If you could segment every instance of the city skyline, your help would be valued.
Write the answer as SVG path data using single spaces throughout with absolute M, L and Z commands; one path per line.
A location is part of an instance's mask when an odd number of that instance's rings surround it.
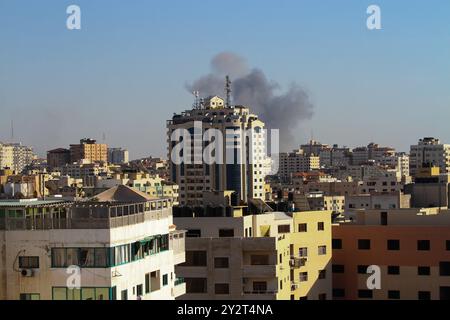
M 382 15 L 382 30 L 370 31 L 366 28 L 366 9 L 370 1 L 339 3 L 285 2 L 275 5 L 269 2 L 228 3 L 229 10 L 217 10 L 218 4 L 212 3 L 199 6 L 177 1 L 148 4 L 134 2 L 126 5 L 113 1 L 107 7 L 85 1 L 76 1 L 82 11 L 82 30 L 70 31 L 65 28 L 67 0 L 57 4 L 47 1 L 23 5 L 22 1 L 3 1 L 0 5 L 0 40 L 5 44 L 0 56 L 0 106 L 0 141 L 9 142 L 10 122 L 14 120 L 15 140 L 34 147 L 40 157 L 53 148 L 67 146 L 86 136 L 102 141 L 103 133 L 109 146 L 129 148 L 131 158 L 135 159 L 151 155 L 166 156 L 164 122 L 174 113 L 191 107 L 194 98 L 185 86 L 210 72 L 210 60 L 220 52 L 232 52 L 245 59 L 250 67 L 262 70 L 269 81 L 279 84 L 278 94 L 284 94 L 295 81 L 307 94 L 313 106 L 311 117 L 300 122 L 294 133 L 291 149 L 312 138 L 323 143 L 358 146 L 373 142 L 394 147 L 401 151 L 408 151 L 410 145 L 425 136 L 439 137 L 443 142 L 450 140 L 450 129 L 445 123 L 450 101 L 447 85 L 450 79 L 449 44 L 446 26 L 450 5 L 441 1 L 401 4 L 378 0 Z

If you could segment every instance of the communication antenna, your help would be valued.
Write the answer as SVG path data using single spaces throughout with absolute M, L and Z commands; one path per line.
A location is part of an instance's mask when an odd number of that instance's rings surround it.
M 195 109 L 199 109 L 200 106 L 199 101 L 199 91 L 193 91 L 192 93 L 194 96 L 195 97 L 194 100 L 193 108 Z
M 230 108 L 231 106 L 231 82 L 229 77 L 227 74 L 226 79 L 225 91 L 226 93 L 226 108 Z
M 15 141 L 14 140 L 14 127 L 13 120 L 11 120 L 11 142 Z

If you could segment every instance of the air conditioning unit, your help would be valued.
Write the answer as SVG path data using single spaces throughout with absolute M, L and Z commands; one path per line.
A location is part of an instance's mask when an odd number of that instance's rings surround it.
M 34 270 L 30 269 L 22 269 L 21 271 L 21 275 L 24 277 L 33 277 L 34 275 Z
M 293 291 L 297 289 L 298 289 L 298 283 L 291 283 L 291 291 Z

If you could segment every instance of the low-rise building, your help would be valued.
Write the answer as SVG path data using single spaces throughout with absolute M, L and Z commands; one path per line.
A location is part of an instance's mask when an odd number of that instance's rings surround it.
M 162 198 L 154 199 L 145 194 L 126 186 L 118 186 L 106 191 L 87 201 L 74 203 L 61 200 L 42 200 L 0 201 L 0 299 L 49 300 L 101 300 L 174 299 L 185 293 L 185 283 L 175 275 L 174 265 L 185 262 L 184 245 L 184 231 L 177 230 L 172 219 L 172 209 L 168 200 Z
M 177 266 L 176 271 L 186 282 L 186 294 L 181 299 L 198 299 L 265 300 L 282 299 L 287 300 L 312 299 L 331 299 L 330 263 L 331 257 L 331 215 L 330 211 L 299 212 L 288 214 L 281 212 L 269 212 L 258 214 L 251 214 L 246 211 L 246 207 L 232 206 L 223 202 L 213 207 L 214 198 L 205 196 L 205 201 L 211 205 L 202 209 L 180 208 L 174 212 L 174 220 L 177 226 L 187 230 L 186 247 L 186 263 Z M 231 197 L 225 197 L 226 201 L 232 201 Z
M 411 209 L 374 210 L 360 210 L 353 214 L 352 218 L 333 226 L 333 299 L 344 299 L 349 300 L 364 299 L 385 300 L 389 299 L 416 300 L 450 300 L 450 210 L 437 208 L 429 209 L 409 208 Z M 380 280 L 380 285 L 377 289 L 367 285 L 368 279 L 371 275 Z M 367 270 L 369 266 L 374 266 L 372 270 L 380 270 L 375 275 Z M 371 278 L 370 283 L 375 283 Z

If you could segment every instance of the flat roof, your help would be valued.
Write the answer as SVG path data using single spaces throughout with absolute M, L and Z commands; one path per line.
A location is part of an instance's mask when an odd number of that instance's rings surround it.
M 57 204 L 69 202 L 66 200 L 48 200 L 28 199 L 24 199 L 22 200 L 0 200 L 0 207 L 24 207 L 37 206 L 41 206 Z

